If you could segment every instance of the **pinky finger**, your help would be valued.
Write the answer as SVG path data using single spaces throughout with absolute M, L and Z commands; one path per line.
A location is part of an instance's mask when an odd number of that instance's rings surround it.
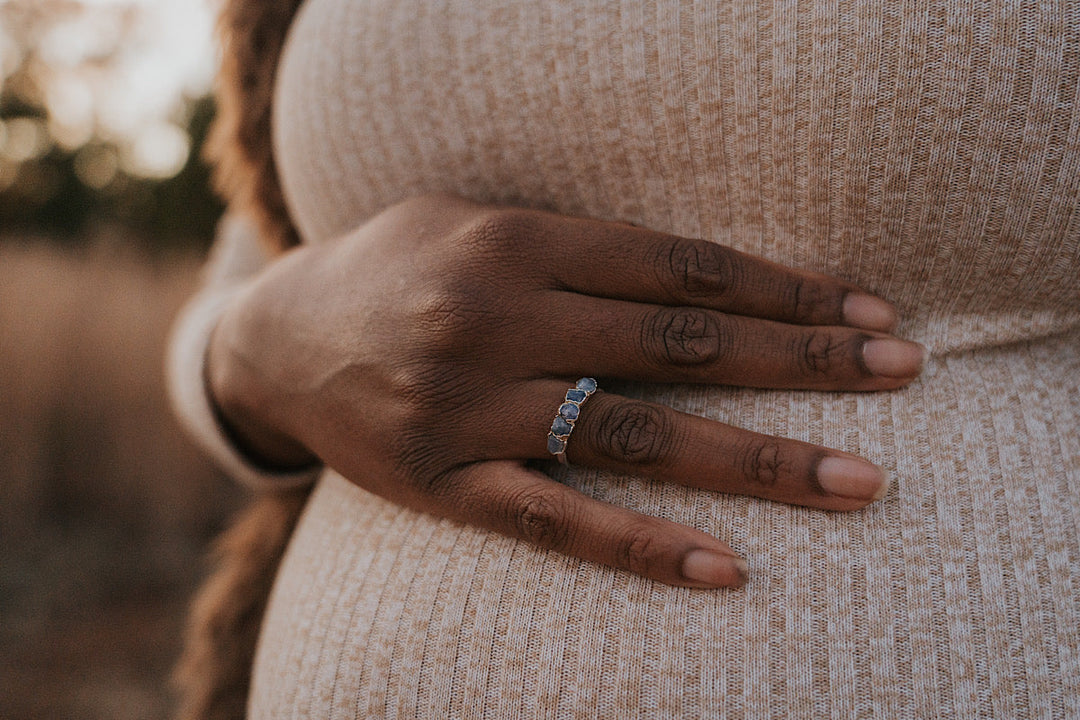
M 626 570 L 670 585 L 696 587 L 739 587 L 747 581 L 747 565 L 730 547 L 711 536 L 690 527 L 636 512 L 596 500 L 513 461 L 473 463 L 460 469 L 443 485 L 454 498 L 442 497 L 450 506 L 433 509 L 439 513 L 575 557 Z

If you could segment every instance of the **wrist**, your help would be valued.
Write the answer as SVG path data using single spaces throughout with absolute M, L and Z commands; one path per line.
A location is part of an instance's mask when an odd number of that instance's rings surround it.
M 211 334 L 204 362 L 204 382 L 209 403 L 220 427 L 236 448 L 254 465 L 261 469 L 273 472 L 293 472 L 316 465 L 320 461 L 298 439 L 272 425 L 270 404 L 264 399 L 270 394 L 260 392 L 250 369 L 230 337 L 235 316 L 227 311 Z

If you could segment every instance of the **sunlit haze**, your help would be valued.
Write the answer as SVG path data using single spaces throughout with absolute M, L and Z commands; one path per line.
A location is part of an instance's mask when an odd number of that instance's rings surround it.
M 208 0 L 0 0 L 0 72 L 5 83 L 30 47 L 37 53 L 41 69 L 35 74 L 49 116 L 48 133 L 40 132 L 24 122 L 5 129 L 0 122 L 0 145 L 3 157 L 13 162 L 44 150 L 39 146 L 47 140 L 73 150 L 95 135 L 116 144 L 121 156 L 112 163 L 133 174 L 148 177 L 166 177 L 178 171 L 188 156 L 190 141 L 184 129 L 183 100 L 203 96 L 210 88 L 217 60 L 212 30 L 214 13 Z M 84 160 L 85 180 L 92 185 L 106 181 L 109 159 L 95 165 L 92 158 Z M 46 23 L 25 21 L 36 13 L 51 13 L 56 20 Z M 40 34 L 25 38 L 26 26 Z

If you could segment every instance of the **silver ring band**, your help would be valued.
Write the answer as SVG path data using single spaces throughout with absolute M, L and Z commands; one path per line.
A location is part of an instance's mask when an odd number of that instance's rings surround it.
M 562 463 L 567 465 L 566 450 L 568 440 L 580 415 L 581 405 L 593 394 L 598 391 L 596 380 L 587 376 L 578 380 L 574 387 L 567 390 L 563 401 L 560 405 L 549 432 L 547 442 L 548 451 Z

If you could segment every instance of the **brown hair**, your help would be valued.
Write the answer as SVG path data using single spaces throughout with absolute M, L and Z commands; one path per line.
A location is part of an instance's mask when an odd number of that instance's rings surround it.
M 216 542 L 212 571 L 193 601 L 185 633 L 184 648 L 173 677 L 180 697 L 177 717 L 183 720 L 222 720 L 245 717 L 254 654 L 261 623 L 276 572 L 309 490 L 256 497 Z M 223 50 L 222 65 L 216 88 L 217 113 L 205 156 L 215 165 L 215 187 L 232 209 L 254 219 L 262 239 L 275 253 L 299 243 L 298 235 L 287 213 L 271 147 L 271 113 L 275 71 L 288 28 L 302 0 L 224 0 L 218 28 Z
M 245 213 L 256 222 L 261 236 L 272 248 L 280 251 L 298 243 L 298 236 L 287 211 L 272 152 L 271 115 L 276 68 L 289 26 L 303 0 L 224 0 L 218 27 L 223 54 L 216 90 L 217 115 L 206 148 L 206 157 L 214 166 L 215 187 L 232 209 Z

